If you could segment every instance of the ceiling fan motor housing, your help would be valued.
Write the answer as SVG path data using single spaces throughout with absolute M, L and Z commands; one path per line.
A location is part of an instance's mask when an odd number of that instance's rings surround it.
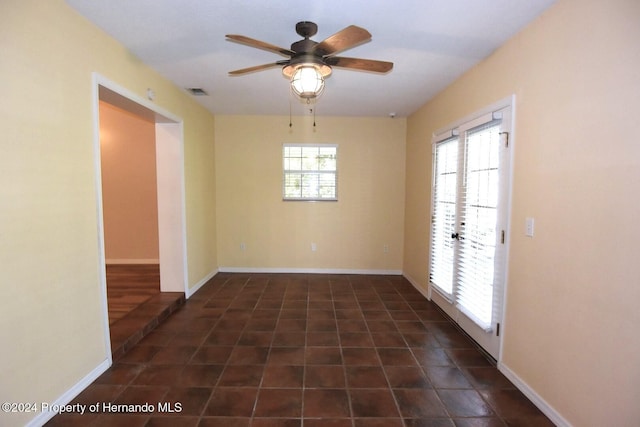
M 285 65 L 282 70 L 284 76 L 290 79 L 297 68 L 303 65 L 313 65 L 324 78 L 329 77 L 333 69 L 324 62 L 323 58 L 313 54 L 305 53 L 297 54 L 291 59 L 288 65 Z
M 316 24 L 312 22 L 308 21 L 302 21 L 297 23 L 295 28 L 297 33 L 304 38 L 308 38 L 316 34 L 318 28 Z

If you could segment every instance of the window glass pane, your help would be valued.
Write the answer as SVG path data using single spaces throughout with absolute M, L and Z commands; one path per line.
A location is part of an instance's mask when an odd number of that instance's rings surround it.
M 286 148 L 285 146 L 286 154 L 287 156 L 292 157 L 301 157 L 302 153 L 302 148 L 298 146 L 287 146 Z
M 335 198 L 335 174 L 325 173 L 319 174 L 319 196 L 322 198 Z
M 318 154 L 318 170 L 336 170 L 336 147 L 320 147 Z
M 497 212 L 498 190 L 499 125 L 488 125 L 468 132 L 465 145 L 466 153 L 466 171 L 461 223 L 465 225 L 462 229 L 464 238 L 461 242 L 458 278 L 459 282 L 456 296 L 458 304 L 484 327 L 491 325 L 494 274 L 497 237 Z
M 285 197 L 291 197 L 293 198 L 301 196 L 302 178 L 301 174 L 293 173 L 287 173 L 285 176 Z
M 436 147 L 435 155 L 434 200 L 432 226 L 432 250 L 430 279 L 432 283 L 447 295 L 451 295 L 453 291 L 454 241 L 451 236 L 455 231 L 458 157 L 458 140 L 454 139 L 440 143 Z
M 318 169 L 320 170 L 327 171 L 331 171 L 336 169 L 336 163 L 335 156 L 333 155 L 320 155 L 318 158 Z
M 302 162 L 301 158 L 297 157 L 298 158 L 289 158 L 288 161 L 288 165 L 287 169 L 289 170 L 298 171 L 302 170 Z
M 302 167 L 301 169 L 306 170 L 318 170 L 318 150 L 316 147 L 310 148 L 305 147 L 303 150 Z
M 302 197 L 311 198 L 316 198 L 318 193 L 318 189 L 317 174 L 302 174 Z

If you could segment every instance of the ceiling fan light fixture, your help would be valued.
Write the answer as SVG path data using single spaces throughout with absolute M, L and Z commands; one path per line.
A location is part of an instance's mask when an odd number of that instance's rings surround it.
M 332 66 L 360 71 L 368 71 L 378 73 L 388 73 L 393 67 L 393 63 L 382 61 L 355 58 L 339 57 L 335 54 L 354 47 L 360 44 L 371 40 L 371 34 L 363 28 L 353 25 L 348 26 L 318 43 L 310 39 L 317 31 L 317 24 L 307 21 L 303 21 L 296 24 L 296 31 L 303 39 L 292 43 L 290 49 L 282 48 L 272 44 L 240 35 L 230 34 L 226 35 L 228 40 L 238 42 L 252 47 L 270 51 L 290 59 L 231 71 L 229 75 L 235 76 L 263 70 L 282 65 L 282 73 L 290 82 L 291 89 L 300 99 L 305 100 L 309 103 L 320 95 L 324 89 L 325 79 L 332 74 Z
M 296 67 L 291 76 L 291 88 L 296 95 L 302 99 L 310 100 L 319 96 L 323 90 L 325 85 L 323 73 L 321 71 L 320 67 L 314 64 L 303 64 Z M 288 74 L 283 70 L 284 75 Z

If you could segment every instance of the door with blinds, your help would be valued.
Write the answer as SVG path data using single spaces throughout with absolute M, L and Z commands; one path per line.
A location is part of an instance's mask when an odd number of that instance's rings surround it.
M 433 160 L 430 275 L 430 297 L 465 330 L 475 341 L 497 360 L 499 356 L 500 340 L 506 272 L 507 238 L 509 205 L 510 164 L 511 104 L 479 116 L 435 136 L 433 143 Z

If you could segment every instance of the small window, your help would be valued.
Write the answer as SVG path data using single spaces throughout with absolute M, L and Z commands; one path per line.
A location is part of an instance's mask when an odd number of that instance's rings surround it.
M 337 200 L 337 145 L 324 144 L 316 145 L 284 144 L 283 149 L 283 200 L 322 200 L 333 201 Z

